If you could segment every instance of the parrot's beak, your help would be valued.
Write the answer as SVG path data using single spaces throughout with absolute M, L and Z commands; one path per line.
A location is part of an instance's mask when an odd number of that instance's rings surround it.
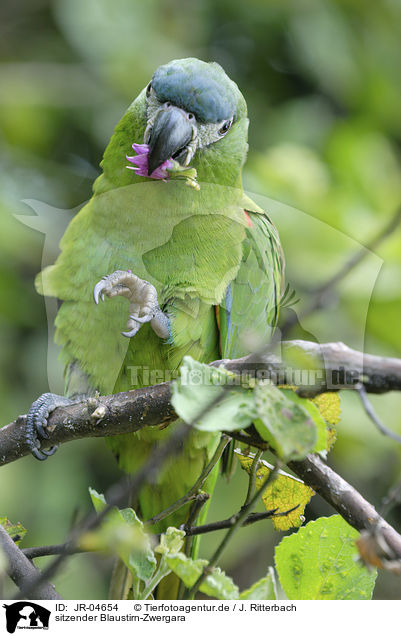
M 170 158 L 177 159 L 181 151 L 183 151 L 191 140 L 193 132 L 192 125 L 188 120 L 184 111 L 174 106 L 170 106 L 165 110 L 161 110 L 157 116 L 152 129 L 149 141 L 148 170 L 148 176 L 165 161 Z

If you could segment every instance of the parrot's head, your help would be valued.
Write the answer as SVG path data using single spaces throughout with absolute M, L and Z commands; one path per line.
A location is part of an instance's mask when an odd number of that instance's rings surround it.
M 236 84 L 228 77 L 222 67 L 215 62 L 207 63 L 194 58 L 173 61 L 157 69 L 142 96 L 141 102 L 145 111 L 145 123 L 143 145 L 133 144 L 138 156 L 129 158 L 136 166 L 136 174 L 153 178 L 162 178 L 166 176 L 165 168 L 173 164 L 196 169 L 199 180 L 235 185 L 241 180 L 241 169 L 246 157 L 248 124 L 246 103 Z

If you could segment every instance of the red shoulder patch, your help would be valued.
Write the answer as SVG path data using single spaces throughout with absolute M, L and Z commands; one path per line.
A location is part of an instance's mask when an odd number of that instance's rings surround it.
M 244 211 L 244 215 L 245 213 L 247 223 L 249 227 L 253 227 L 253 224 L 250 217 L 248 212 L 245 209 Z

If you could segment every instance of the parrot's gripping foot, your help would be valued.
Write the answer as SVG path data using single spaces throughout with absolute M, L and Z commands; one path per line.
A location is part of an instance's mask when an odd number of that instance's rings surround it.
M 168 316 L 161 310 L 158 301 L 157 292 L 154 286 L 150 283 L 140 278 L 131 272 L 127 271 L 118 270 L 113 273 L 104 277 L 96 285 L 93 292 L 95 303 L 98 304 L 100 300 L 104 301 L 105 296 L 112 298 L 116 296 L 122 296 L 128 299 L 130 303 L 129 310 L 129 317 L 127 325 L 127 331 L 122 332 L 122 335 L 130 338 L 136 335 L 143 323 L 150 322 L 152 328 L 159 337 L 165 339 L 169 337 L 170 333 Z
M 43 461 L 53 454 L 57 451 L 58 446 L 53 446 L 46 450 L 41 449 L 41 441 L 49 439 L 49 434 L 46 429 L 47 427 L 47 418 L 52 411 L 61 406 L 66 406 L 72 403 L 70 399 L 51 393 L 45 393 L 38 398 L 31 406 L 27 415 L 25 427 L 25 440 L 31 452 L 36 459 Z

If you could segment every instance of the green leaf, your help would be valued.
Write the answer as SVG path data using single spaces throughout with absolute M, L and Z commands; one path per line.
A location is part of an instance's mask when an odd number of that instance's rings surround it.
M 303 409 L 309 413 L 315 424 L 317 429 L 317 438 L 316 443 L 312 450 L 315 452 L 326 454 L 326 452 L 328 441 L 328 431 L 326 423 L 319 410 L 318 406 L 309 399 L 300 397 L 293 390 L 283 389 L 281 390 L 287 398 L 296 404 L 300 405 Z
M 240 600 L 276 600 L 277 598 L 275 578 L 274 569 L 271 567 L 269 567 L 267 575 L 254 583 L 251 587 L 241 592 L 240 596 Z
M 229 577 L 219 568 L 213 568 L 211 573 L 207 577 L 200 587 L 200 591 L 207 595 L 218 599 L 227 600 L 238 599 L 239 595 L 239 590 L 230 577 Z M 194 560 L 181 553 L 165 557 L 168 565 L 171 569 L 184 583 L 190 589 L 196 582 L 203 571 L 208 565 L 208 561 L 201 559 Z
M 214 368 L 196 361 L 186 355 L 180 368 L 181 378 L 172 384 L 172 404 L 178 415 L 188 422 L 193 420 L 197 415 L 203 411 L 206 405 L 213 402 L 223 390 L 226 390 L 226 396 L 196 423 L 196 427 L 204 431 L 237 430 L 245 428 L 251 424 L 255 415 L 253 391 L 247 387 L 235 385 L 239 381 L 239 377 L 219 368 Z M 224 389 L 227 385 L 232 387 L 229 389 Z
M 157 566 L 157 561 L 152 549 L 150 537 L 144 530 L 143 524 L 132 508 L 123 509 L 113 508 L 107 515 L 100 527 L 96 530 L 88 533 L 81 538 L 80 546 L 92 550 L 109 550 L 119 555 L 132 574 L 142 581 L 149 581 Z M 89 492 L 94 506 L 97 512 L 101 512 L 107 504 L 103 495 L 90 488 Z
M 355 542 L 359 535 L 339 514 L 327 518 L 323 517 L 309 523 L 290 536 L 284 537 L 275 550 L 275 561 L 281 584 L 288 598 L 293 600 L 338 599 L 351 599 L 355 600 L 371 598 L 377 573 L 369 571 L 356 560 L 358 553 Z
M 207 566 L 208 562 L 203 559 L 198 559 L 194 560 L 180 552 L 176 554 L 167 556 L 166 561 L 171 569 L 184 583 L 188 588 L 192 587 L 203 572 L 203 568 Z
M 99 513 L 106 507 L 107 503 L 103 494 L 99 493 L 94 489 L 90 487 L 89 486 L 89 491 L 92 502 L 93 505 L 97 513 Z
M 339 424 L 341 413 L 341 406 L 339 394 L 334 392 L 327 392 L 315 396 L 311 401 L 316 405 L 327 424 L 327 445 L 326 450 L 329 451 L 335 442 L 337 433 L 335 427 Z
M 18 545 L 26 535 L 27 531 L 20 522 L 14 523 L 10 522 L 10 520 L 6 517 L 0 517 L 0 523 L 6 531 L 10 537 L 14 540 L 14 542 Z
M 132 546 L 128 546 L 128 551 L 120 550 L 120 555 L 122 559 L 128 567 L 130 571 L 136 575 L 141 581 L 147 581 L 153 574 L 157 565 L 157 561 L 151 546 L 150 537 L 144 530 L 143 523 L 137 516 L 135 512 L 131 507 L 120 511 L 121 516 L 124 521 L 133 531 L 132 535 L 134 540 Z
M 314 493 L 312 489 L 297 478 L 281 470 L 279 470 L 275 480 L 266 488 L 262 497 L 266 510 L 272 510 L 278 508 L 277 512 L 284 512 L 298 506 L 288 514 L 284 516 L 271 517 L 275 529 L 279 531 L 285 531 L 291 528 L 298 527 L 303 523 L 304 519 L 303 515 L 305 507 L 309 502 Z M 273 466 L 263 460 L 259 460 L 255 484 L 256 488 L 260 488 L 273 468 Z M 236 449 L 236 453 L 240 461 L 241 467 L 250 473 L 254 455 L 243 455 Z
M 281 458 L 287 461 L 291 459 L 301 460 L 315 447 L 318 438 L 316 425 L 308 412 L 301 406 L 288 399 L 284 392 L 276 387 L 271 382 L 265 381 L 256 385 L 254 390 L 255 402 L 259 419 L 255 420 L 254 424 L 262 438 L 269 442 Z
M 225 574 L 220 568 L 213 568 L 212 573 L 207 576 L 204 582 L 200 587 L 200 591 L 208 595 L 209 596 L 224 600 L 233 600 L 239 598 L 239 589 L 235 584 L 232 579 Z
M 161 535 L 160 540 L 160 544 L 155 548 L 155 552 L 164 555 L 174 554 L 179 553 L 184 543 L 185 532 L 173 527 L 168 527 L 166 533 Z

